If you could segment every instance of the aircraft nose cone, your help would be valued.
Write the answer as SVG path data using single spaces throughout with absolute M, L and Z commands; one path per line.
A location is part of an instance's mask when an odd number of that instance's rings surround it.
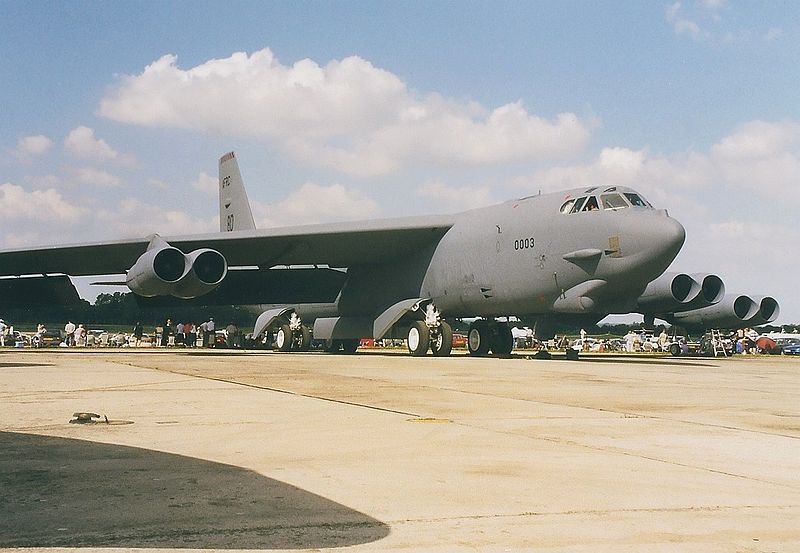
M 655 278 L 667 268 L 677 255 L 685 240 L 685 229 L 678 221 L 668 216 L 665 210 L 640 212 L 625 221 L 621 228 L 622 257 L 627 259 L 625 270 L 632 270 L 639 276 L 650 279 Z
M 658 216 L 653 218 L 648 234 L 648 241 L 652 243 L 654 249 L 662 251 L 662 255 L 671 255 L 670 261 L 677 255 L 685 240 L 685 229 L 681 223 L 669 216 L 665 210 L 658 210 Z

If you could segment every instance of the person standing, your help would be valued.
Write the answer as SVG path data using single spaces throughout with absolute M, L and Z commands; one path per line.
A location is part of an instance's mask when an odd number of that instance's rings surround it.
M 135 346 L 138 347 L 140 346 L 143 334 L 143 326 L 141 322 L 137 321 L 133 329 L 133 333 L 135 340 Z
M 6 335 L 8 332 L 8 327 L 3 319 L 0 319 L 0 346 L 5 346 L 5 339 Z
M 169 345 L 169 339 L 173 332 L 172 327 L 172 321 L 168 317 L 165 321 L 163 328 L 161 340 L 161 345 L 165 347 Z
M 67 346 L 71 346 L 75 345 L 75 335 L 76 325 L 69 320 L 68 319 L 68 323 L 65 325 L 64 330 L 66 335 L 65 342 Z
M 231 321 L 225 330 L 226 338 L 226 346 L 229 348 L 234 348 L 239 346 L 238 342 L 239 330 L 237 326 Z
M 659 349 L 661 351 L 667 351 L 668 335 L 665 328 L 663 327 L 658 339 Z
M 74 334 L 74 345 L 79 346 L 86 346 L 85 338 L 86 340 L 86 331 L 83 324 L 79 324 L 77 328 L 75 329 Z
M 206 347 L 213 347 L 215 343 L 215 324 L 213 318 L 209 318 L 209 319 L 206 323 L 206 331 L 205 333 Z
M 194 324 L 192 321 L 190 321 L 184 324 L 184 331 L 185 343 L 186 347 L 194 347 L 196 344 L 196 336 Z

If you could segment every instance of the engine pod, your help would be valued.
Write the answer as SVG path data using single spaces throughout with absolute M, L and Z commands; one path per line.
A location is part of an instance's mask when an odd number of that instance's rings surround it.
M 148 297 L 171 294 L 176 284 L 188 273 L 189 264 L 186 256 L 178 249 L 164 243 L 163 247 L 156 247 L 149 249 L 140 256 L 128 272 L 126 278 L 126 284 L 133 292 L 141 296 Z
M 171 295 L 183 299 L 189 299 L 207 294 L 221 284 L 227 274 L 227 262 L 223 255 L 214 249 L 203 248 L 193 251 L 185 256 L 188 262 L 188 270 L 172 289 Z

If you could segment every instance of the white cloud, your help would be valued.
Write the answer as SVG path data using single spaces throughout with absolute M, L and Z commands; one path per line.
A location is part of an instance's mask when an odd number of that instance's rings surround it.
M 374 218 L 380 215 L 380 209 L 377 203 L 367 196 L 338 184 L 324 186 L 313 183 L 306 183 L 294 191 L 282 201 L 275 204 L 266 204 L 255 201 L 251 202 L 256 226 L 262 228 L 281 226 L 289 226 Z
M 105 171 L 91 167 L 82 167 L 78 168 L 68 168 L 72 180 L 79 184 L 86 185 L 95 186 L 103 188 L 114 188 L 122 186 L 123 182 L 121 178 Z
M 520 101 L 489 109 L 475 103 L 450 100 L 433 93 L 424 97 L 409 90 L 399 77 L 356 56 L 331 61 L 323 67 L 308 58 L 289 66 L 281 64 L 268 48 L 249 55 L 239 52 L 225 59 L 215 59 L 186 70 L 178 68 L 176 57 L 168 54 L 146 67 L 141 74 L 123 77 L 99 105 L 99 115 L 115 120 L 150 127 L 177 127 L 274 140 L 300 159 L 361 176 L 386 174 L 408 165 L 460 163 L 487 164 L 514 161 L 557 159 L 572 156 L 586 145 L 590 134 L 587 126 L 571 113 L 561 114 L 551 120 L 529 113 Z
M 699 25 L 694 21 L 688 18 L 684 15 L 682 2 L 678 1 L 666 7 L 666 13 L 667 21 L 673 26 L 674 32 L 678 35 L 688 35 L 694 40 L 700 40 L 708 35 L 707 33 L 701 30 Z
M 714 45 L 725 45 L 747 43 L 757 39 L 761 39 L 767 42 L 773 42 L 783 36 L 783 31 L 780 27 L 774 26 L 765 29 L 756 21 L 747 22 L 747 27 L 734 27 L 732 21 L 736 18 L 724 18 L 729 6 L 727 0 L 700 0 L 686 5 L 680 0 L 666 6 L 665 11 L 666 20 L 672 27 L 676 35 L 688 36 L 696 42 Z
M 104 229 L 104 235 L 119 238 L 143 237 L 155 232 L 164 235 L 180 235 L 213 232 L 219 229 L 213 221 L 194 217 L 183 211 L 166 209 L 158 205 L 146 204 L 135 198 L 125 198 L 112 208 L 103 208 L 96 210 L 95 217 L 99 226 Z
M 497 202 L 488 187 L 472 186 L 456 186 L 448 185 L 440 181 L 431 181 L 423 184 L 417 190 L 417 195 L 424 199 L 431 201 L 437 211 L 457 212 L 489 205 Z
M 60 192 L 54 189 L 27 191 L 20 186 L 10 183 L 5 183 L 0 186 L 0 219 L 8 223 L 9 228 L 32 225 L 36 226 L 41 223 L 48 224 L 52 222 L 73 224 L 82 220 L 88 213 L 87 209 L 70 203 Z
M 768 29 L 764 35 L 764 39 L 768 42 L 772 42 L 778 40 L 783 36 L 784 32 L 782 28 L 776 27 L 772 27 Z
M 217 177 L 213 177 L 204 172 L 201 172 L 196 180 L 190 185 L 195 189 L 209 195 L 217 195 L 219 188 L 219 182 Z
M 800 183 L 800 125 L 790 122 L 773 122 L 753 121 L 743 125 L 711 147 L 708 152 L 693 152 L 671 157 L 652 155 L 646 150 L 632 150 L 620 147 L 604 148 L 596 158 L 588 164 L 554 167 L 538 171 L 530 177 L 519 182 L 530 189 L 556 190 L 561 188 L 608 184 L 626 185 L 639 189 L 657 203 L 663 199 L 673 203 L 676 193 L 686 194 L 714 186 L 732 187 L 775 196 L 795 192 Z
M 26 162 L 33 157 L 46 153 L 52 147 L 52 140 L 43 135 L 32 135 L 19 138 L 16 149 L 11 153 L 21 161 Z
M 120 154 L 104 140 L 95 137 L 94 130 L 85 126 L 79 126 L 71 131 L 65 138 L 64 143 L 67 152 L 76 157 L 82 159 L 100 163 L 109 162 L 116 162 L 125 165 L 132 165 L 134 162 L 132 156 Z
M 742 125 L 732 134 L 724 138 L 712 147 L 710 158 L 714 162 L 723 181 L 728 184 L 777 197 L 786 193 L 795 194 L 800 183 L 800 124 L 789 122 L 774 122 L 754 121 Z

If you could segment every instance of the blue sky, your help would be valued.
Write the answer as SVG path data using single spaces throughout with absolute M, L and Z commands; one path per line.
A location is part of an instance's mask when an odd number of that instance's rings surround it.
M 2 247 L 214 230 L 217 226 L 214 184 L 218 156 L 236 149 L 259 226 L 456 211 L 535 192 L 610 181 L 634 186 L 685 224 L 689 237 L 674 269 L 718 272 L 732 291 L 775 295 L 782 304 L 781 322 L 800 322 L 800 300 L 795 299 L 793 248 L 797 227 L 793 202 L 800 177 L 800 15 L 794 2 L 683 1 L 667 2 L 0 2 L 0 210 Z

